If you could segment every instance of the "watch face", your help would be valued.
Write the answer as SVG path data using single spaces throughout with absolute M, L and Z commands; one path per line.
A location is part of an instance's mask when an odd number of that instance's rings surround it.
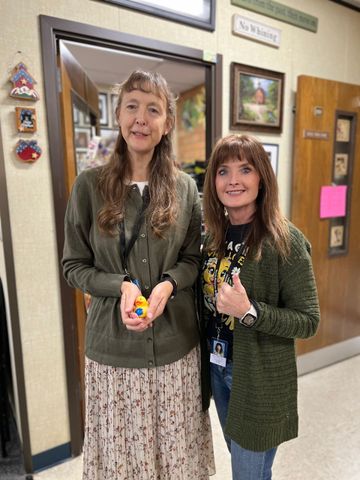
M 257 318 L 250 314 L 247 314 L 241 321 L 242 324 L 248 327 L 249 327 L 253 326 Z

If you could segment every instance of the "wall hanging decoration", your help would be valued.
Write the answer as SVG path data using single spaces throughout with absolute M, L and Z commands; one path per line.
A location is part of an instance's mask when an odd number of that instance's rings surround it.
M 277 177 L 278 165 L 278 158 L 279 146 L 276 144 L 266 144 L 264 143 L 262 144 L 268 156 L 275 174 Z
M 231 67 L 231 128 L 234 129 L 280 133 L 282 129 L 283 105 L 284 79 L 284 73 L 267 70 L 246 65 L 239 64 L 232 62 Z
M 333 191 L 339 190 L 342 194 L 342 198 L 335 198 L 336 208 L 342 207 L 341 215 L 332 212 L 329 216 L 329 229 L 328 252 L 329 256 L 343 255 L 348 253 L 349 234 L 351 214 L 350 213 L 354 163 L 356 158 L 355 151 L 357 114 L 353 112 L 343 111 L 336 111 L 334 121 L 334 140 L 332 174 L 332 186 L 327 188 Z
M 36 101 L 39 99 L 39 95 L 34 88 L 35 80 L 29 73 L 26 66 L 21 62 L 17 64 L 12 73 L 10 80 L 13 84 L 13 87 L 10 93 L 10 97 L 19 98 L 25 100 Z
M 20 139 L 17 143 L 15 150 L 16 154 L 21 161 L 31 163 L 36 161 L 41 155 L 42 151 L 38 144 L 36 140 L 31 140 L 27 141 L 27 140 Z
M 280 47 L 281 37 L 281 30 L 277 29 L 266 24 L 261 23 L 245 17 L 240 15 L 235 14 L 233 16 L 232 33 L 248 39 L 256 41 L 278 48 Z
M 166 19 L 195 27 L 213 31 L 215 30 L 215 8 L 216 0 L 197 0 L 178 2 L 174 1 L 154 0 L 102 0 L 102 1 L 138 11 L 155 16 L 161 17 Z
M 287 5 L 277 2 L 274 0 L 231 0 L 231 4 L 275 19 L 295 26 L 316 33 L 318 26 L 318 18 L 296 9 L 292 8 Z
M 16 114 L 16 119 L 18 132 L 32 133 L 37 131 L 36 110 L 33 108 L 17 107 L 15 108 Z

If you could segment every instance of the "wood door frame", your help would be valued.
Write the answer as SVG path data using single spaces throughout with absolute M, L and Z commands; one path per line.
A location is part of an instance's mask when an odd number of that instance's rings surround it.
M 222 134 L 222 55 L 216 55 L 215 62 L 203 61 L 204 51 L 155 40 L 89 25 L 47 16 L 39 15 L 47 118 L 49 145 L 49 154 L 51 167 L 58 256 L 61 260 L 64 241 L 64 229 L 63 224 L 67 201 L 67 189 L 63 158 L 64 154 L 62 142 L 61 112 L 59 98 L 59 76 L 57 64 L 57 45 L 59 40 L 75 41 L 142 54 L 165 57 L 176 61 L 190 63 L 206 67 L 206 138 L 206 155 L 208 159 L 213 144 Z M 67 390 L 68 396 L 69 419 L 71 450 L 73 455 L 80 455 L 82 444 L 80 405 L 80 396 L 78 380 L 79 376 L 77 360 L 77 338 L 73 323 L 75 312 L 75 299 L 72 289 L 67 285 L 59 268 L 61 303 L 62 309 Z

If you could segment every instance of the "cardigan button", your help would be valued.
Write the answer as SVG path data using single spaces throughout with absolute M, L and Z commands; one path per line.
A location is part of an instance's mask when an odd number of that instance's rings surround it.
M 143 259 L 142 260 L 143 263 L 147 263 L 147 259 L 145 258 Z
M 153 361 L 151 360 L 149 360 L 148 363 L 149 366 L 153 366 Z

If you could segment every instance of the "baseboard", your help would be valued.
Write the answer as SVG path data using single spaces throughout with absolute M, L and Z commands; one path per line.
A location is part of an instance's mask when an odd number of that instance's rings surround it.
M 34 472 L 38 472 L 38 471 L 58 464 L 71 457 L 71 447 L 69 442 L 65 444 L 61 445 L 40 453 L 32 457 L 33 468 Z
M 297 361 L 298 375 L 303 375 L 346 359 L 356 355 L 360 354 L 360 336 L 344 341 L 307 353 L 298 356 Z

